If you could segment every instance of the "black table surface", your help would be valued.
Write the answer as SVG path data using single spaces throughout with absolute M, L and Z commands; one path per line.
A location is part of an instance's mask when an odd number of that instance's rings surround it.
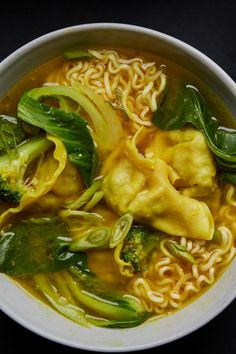
M 0 61 L 22 45 L 33 39 L 50 31 L 72 25 L 96 22 L 111 22 L 135 24 L 157 30 L 173 36 L 184 41 L 198 49 L 211 58 L 229 74 L 236 81 L 236 33 L 234 0 L 214 1 L 175 1 L 161 0 L 151 1 L 147 0 L 139 1 L 126 0 L 108 1 L 70 0 L 45 2 L 32 0 L 27 5 L 22 1 L 5 1 L 0 13 Z M 185 337 L 171 343 L 156 348 L 156 352 L 165 354 L 174 353 L 205 353 L 236 354 L 236 300 L 234 300 L 222 313 L 201 328 Z M 35 354 L 42 353 L 73 354 L 85 351 L 74 349 L 52 342 L 37 335 L 22 327 L 0 311 L 0 353 L 10 353 L 14 351 Z M 144 353 L 152 350 L 145 350 Z

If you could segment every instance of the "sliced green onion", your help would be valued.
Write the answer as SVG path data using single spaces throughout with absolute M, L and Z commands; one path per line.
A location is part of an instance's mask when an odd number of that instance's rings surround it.
M 93 55 L 91 53 L 84 51 L 72 48 L 65 51 L 63 53 L 64 58 L 69 59 L 86 59 L 93 58 Z
M 67 201 L 65 205 L 66 208 L 74 210 L 77 209 L 81 208 L 83 205 L 87 204 L 94 195 L 98 190 L 101 186 L 103 181 L 100 177 L 99 179 L 96 179 L 90 187 L 82 194 L 78 200 L 72 201 Z
M 196 264 L 196 261 L 194 257 L 187 251 L 186 247 L 183 246 L 179 244 L 175 243 L 171 241 L 167 241 L 166 244 L 166 246 L 171 254 L 180 259 L 188 262 L 194 264 Z
M 72 243 L 68 249 L 72 252 L 78 252 L 88 250 L 88 249 L 102 247 L 108 245 L 111 234 L 111 230 L 107 227 L 97 227 L 90 231 L 86 234 L 77 240 L 73 242 Z
M 89 202 L 87 203 L 83 209 L 85 210 L 83 211 L 89 211 L 103 198 L 104 194 L 104 192 L 102 191 L 97 191 L 93 196 Z
M 91 213 L 83 211 L 77 210 L 63 209 L 65 210 L 61 210 L 58 214 L 58 216 L 64 219 L 68 218 L 69 217 L 75 217 L 79 219 L 79 218 L 85 221 L 100 225 L 103 220 L 103 217 L 99 214 L 95 213 Z
M 109 247 L 112 248 L 116 247 L 120 242 L 122 242 L 128 233 L 132 225 L 134 218 L 132 214 L 133 213 L 128 212 L 118 219 L 112 229 L 111 237 L 110 240 Z

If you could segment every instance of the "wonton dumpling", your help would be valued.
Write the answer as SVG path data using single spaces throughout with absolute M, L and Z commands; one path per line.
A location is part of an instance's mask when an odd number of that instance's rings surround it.
M 204 203 L 183 195 L 173 187 L 170 181 L 172 172 L 170 167 L 167 163 L 160 159 L 156 159 L 154 170 L 148 172 L 146 171 L 142 172 L 137 170 L 129 159 L 125 155 L 118 161 L 116 161 L 115 166 L 105 177 L 103 186 L 105 201 L 119 214 L 123 214 L 130 210 L 134 215 L 135 220 L 145 223 L 152 226 L 157 229 L 172 235 L 208 240 L 212 238 L 214 230 L 214 222 L 208 206 Z
M 165 161 L 168 165 L 172 166 L 177 173 L 179 177 L 173 185 L 180 190 L 183 195 L 195 197 L 201 197 L 210 195 L 215 190 L 216 186 L 215 178 L 216 170 L 211 152 L 209 151 L 202 133 L 191 127 L 188 127 L 180 130 L 168 131 L 158 131 L 153 140 L 153 141 L 146 150 L 147 155 L 151 153 Z

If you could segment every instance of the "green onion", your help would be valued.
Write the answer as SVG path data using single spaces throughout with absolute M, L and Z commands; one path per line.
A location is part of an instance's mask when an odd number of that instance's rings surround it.
M 128 233 L 132 225 L 134 217 L 133 216 L 130 212 L 128 212 L 118 219 L 112 229 L 112 232 L 109 245 L 111 249 L 112 248 L 116 247 L 120 242 L 122 242 Z
M 88 52 L 72 48 L 72 49 L 67 50 L 63 52 L 63 54 L 64 58 L 69 59 L 86 59 L 93 58 L 93 55 Z
M 90 187 L 82 194 L 78 200 L 74 201 L 67 201 L 65 205 L 66 208 L 74 210 L 77 209 L 81 208 L 84 205 L 88 203 L 90 199 L 91 199 L 101 186 L 103 181 L 100 177 L 99 179 L 96 179 Z
M 167 241 L 166 244 L 167 247 L 171 254 L 180 259 L 188 262 L 194 264 L 196 264 L 196 261 L 193 256 L 189 253 L 185 247 L 179 244 L 175 243 L 171 241 Z
M 80 288 L 79 284 L 69 274 L 65 274 L 65 278 L 67 285 L 75 298 L 83 305 L 87 308 L 92 310 L 99 314 L 99 315 L 106 316 L 112 319 L 123 320 L 129 320 L 137 317 L 137 313 L 135 309 L 129 304 L 129 300 L 121 297 L 118 299 L 106 299 L 91 293 Z
M 100 191 L 96 192 L 89 202 L 86 205 L 83 209 L 85 211 L 89 211 L 93 208 L 94 208 L 97 203 L 103 198 L 104 194 L 104 192 L 103 191 Z
M 75 210 L 65 209 L 66 210 L 61 210 L 58 214 L 58 216 L 64 219 L 65 219 L 69 217 L 74 217 L 82 219 L 82 220 L 97 224 L 101 224 L 102 220 L 103 222 L 103 218 L 100 214 L 94 213 L 90 213 L 88 212 Z
M 215 230 L 213 236 L 212 240 L 211 241 L 216 243 L 217 244 L 221 244 L 222 242 L 222 234 L 219 230 Z
M 107 227 L 97 227 L 90 231 L 86 234 L 77 240 L 72 243 L 68 249 L 72 252 L 78 252 L 87 250 L 92 248 L 96 248 L 108 245 L 110 237 L 111 232 L 109 228 Z

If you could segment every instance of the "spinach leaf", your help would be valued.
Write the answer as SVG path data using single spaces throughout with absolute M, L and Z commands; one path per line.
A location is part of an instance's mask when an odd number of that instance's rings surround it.
M 2 235 L 0 239 L 0 272 L 13 276 L 22 277 L 37 274 L 59 271 L 75 264 L 81 260 L 81 254 L 68 251 L 70 240 L 66 224 L 56 217 L 51 218 L 27 219 L 12 225 L 2 232 Z
M 185 86 L 175 95 L 171 93 L 171 94 L 167 91 L 168 90 L 164 91 L 161 103 L 157 110 L 154 113 L 152 122 L 159 128 L 163 130 L 172 130 L 177 129 L 181 127 L 187 123 L 192 123 L 196 128 L 200 129 L 200 125 L 198 119 L 195 114 L 195 111 L 191 97 L 187 88 L 187 86 Z
M 236 130 L 220 126 L 219 120 L 213 116 L 206 102 L 197 89 L 191 85 L 184 85 L 176 96 L 165 94 L 159 108 L 158 108 L 153 117 L 153 123 L 159 128 L 163 130 L 169 130 L 178 129 L 189 123 L 199 130 L 204 134 L 208 147 L 213 153 L 215 157 L 217 167 L 220 172 L 222 181 L 236 184 Z
M 86 121 L 76 113 L 67 113 L 62 110 L 40 102 L 29 96 L 31 95 L 27 93 L 22 96 L 18 106 L 18 116 L 26 122 L 36 126 L 57 137 L 63 142 L 67 150 L 68 158 L 73 164 L 77 166 L 85 183 L 87 186 L 91 184 L 97 168 L 98 160 L 96 149 Z

